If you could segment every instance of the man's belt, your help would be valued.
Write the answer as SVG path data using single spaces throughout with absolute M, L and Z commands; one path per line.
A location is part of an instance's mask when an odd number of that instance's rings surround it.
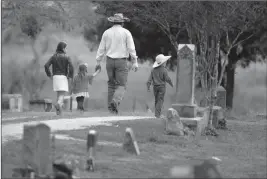
M 106 57 L 109 59 L 116 60 L 121 59 L 126 60 L 129 59 L 125 57 L 121 58 L 112 58 L 108 56 Z

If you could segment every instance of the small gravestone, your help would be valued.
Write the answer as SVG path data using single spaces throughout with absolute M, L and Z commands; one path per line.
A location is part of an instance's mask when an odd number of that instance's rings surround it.
M 96 150 L 97 140 L 97 132 L 94 130 L 90 130 L 87 136 L 87 150 L 89 157 L 88 155 L 87 164 L 87 170 L 90 171 L 94 171 L 95 167 L 95 163 L 94 162 Z
M 125 134 L 124 142 L 123 145 L 123 149 L 127 152 L 138 155 L 140 155 L 140 151 L 132 129 L 131 128 L 127 128 Z
M 171 108 L 169 108 L 167 114 L 167 118 L 165 120 L 165 130 L 167 134 L 177 135 L 179 136 L 183 136 L 184 134 L 184 128 L 183 124 L 180 119 L 180 117 L 178 113 L 175 109 Z
M 52 162 L 50 158 L 51 147 L 50 144 L 50 127 L 45 124 L 41 123 L 37 124 L 29 125 L 24 125 L 23 136 L 23 160 L 24 168 L 31 168 L 37 176 L 46 176 L 52 174 Z
M 217 90 L 217 99 L 215 105 L 218 106 L 223 107 L 221 108 L 226 109 L 226 90 L 221 86 L 219 86 Z
M 22 112 L 23 110 L 23 102 L 22 95 L 20 94 L 3 94 L 2 97 L 2 102 L 1 100 L 2 108 L 2 109 L 6 109 L 12 112 Z

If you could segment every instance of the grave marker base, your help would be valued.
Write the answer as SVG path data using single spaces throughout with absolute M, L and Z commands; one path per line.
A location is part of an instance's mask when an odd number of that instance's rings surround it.
M 86 170 L 88 171 L 92 171 L 92 173 L 95 169 L 95 167 L 94 158 L 92 157 L 88 159 L 87 162 L 87 166 Z
M 172 108 L 173 108 L 178 112 L 180 117 L 184 117 L 193 118 L 197 116 L 197 106 L 195 105 L 185 104 L 181 104 L 177 103 L 179 104 L 172 104 Z

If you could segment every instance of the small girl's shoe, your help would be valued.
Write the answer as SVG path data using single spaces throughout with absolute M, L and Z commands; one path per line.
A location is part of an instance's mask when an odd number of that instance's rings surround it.
M 54 105 L 55 109 L 56 109 L 56 113 L 57 115 L 61 115 L 62 114 L 62 110 L 60 105 L 58 103 Z

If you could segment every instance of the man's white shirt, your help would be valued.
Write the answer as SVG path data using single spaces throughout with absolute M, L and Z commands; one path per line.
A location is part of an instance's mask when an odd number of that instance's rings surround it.
M 96 59 L 96 60 L 100 62 L 103 58 L 105 55 L 111 58 L 128 58 L 129 54 L 132 59 L 134 64 L 138 66 L 137 61 L 137 57 L 136 53 L 135 46 L 131 32 L 124 28 L 120 25 L 112 25 L 114 26 L 108 29 L 103 33 L 101 41 L 97 52 Z

